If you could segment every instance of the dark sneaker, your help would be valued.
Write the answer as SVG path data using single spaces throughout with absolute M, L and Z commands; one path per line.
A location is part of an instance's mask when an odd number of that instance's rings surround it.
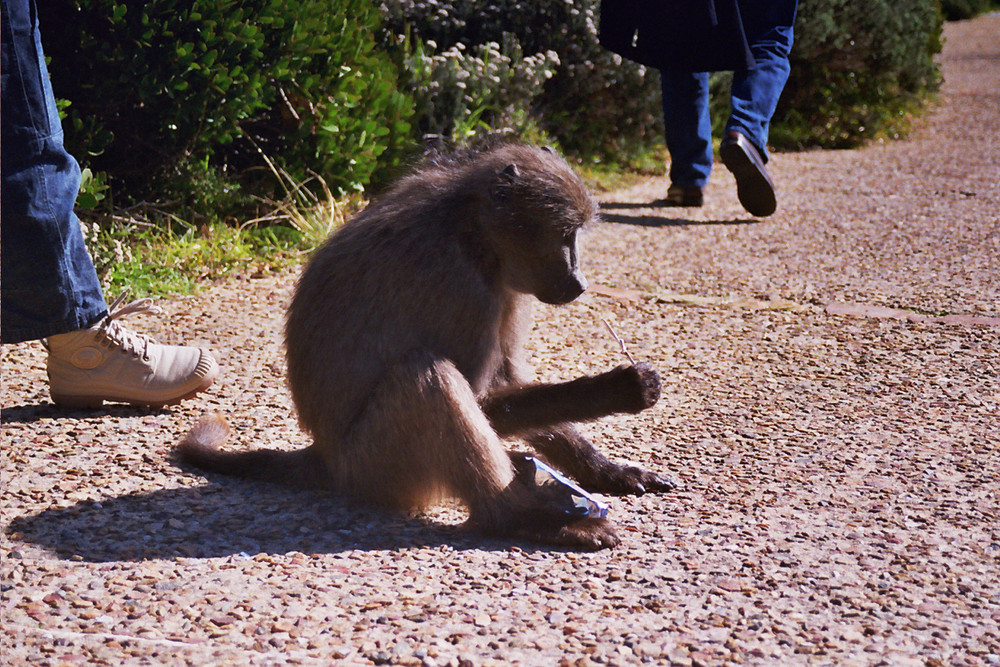
M 696 186 L 687 187 L 681 186 L 671 185 L 668 189 L 666 198 L 660 200 L 654 203 L 662 206 L 673 207 L 699 207 L 703 206 L 703 188 Z

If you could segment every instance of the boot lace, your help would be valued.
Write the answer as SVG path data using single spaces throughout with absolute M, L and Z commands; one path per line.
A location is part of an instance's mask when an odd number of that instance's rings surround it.
M 135 300 L 119 308 L 119 306 L 129 293 L 126 291 L 119 295 L 109 306 L 109 315 L 99 324 L 98 333 L 109 347 L 118 347 L 130 354 L 148 361 L 149 345 L 157 342 L 147 335 L 135 333 L 120 324 L 117 320 L 136 313 L 160 314 L 162 310 L 157 306 L 153 305 L 152 299 L 146 298 Z

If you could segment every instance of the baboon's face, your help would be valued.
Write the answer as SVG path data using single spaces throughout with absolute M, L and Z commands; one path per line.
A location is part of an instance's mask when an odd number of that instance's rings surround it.
M 527 225 L 514 231 L 502 246 L 501 252 L 506 284 L 516 291 L 533 295 L 543 302 L 553 304 L 563 304 L 574 300 L 587 289 L 588 283 L 580 267 L 578 245 L 578 228 L 562 229 L 547 224 L 533 228 Z
M 557 239 L 551 239 L 546 247 L 541 248 L 545 255 L 539 258 L 539 262 L 536 266 L 535 287 L 532 293 L 541 301 L 552 304 L 561 304 L 571 302 L 582 294 L 588 287 L 587 281 L 579 265 L 578 244 L 578 230 L 573 230 L 559 234 Z
M 495 206 L 496 222 L 492 232 L 493 244 L 499 255 L 505 282 L 511 289 L 536 296 L 541 301 L 552 304 L 568 303 L 582 294 L 588 286 L 580 266 L 578 239 L 579 231 L 597 216 L 596 206 L 582 183 L 565 164 L 552 159 L 545 170 L 521 169 L 512 163 L 500 172 L 492 192 Z

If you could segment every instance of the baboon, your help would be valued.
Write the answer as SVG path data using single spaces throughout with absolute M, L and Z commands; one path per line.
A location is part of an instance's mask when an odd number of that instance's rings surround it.
M 517 475 L 519 455 L 507 453 L 501 439 L 518 436 L 543 458 L 591 491 L 624 494 L 669 490 L 673 482 L 643 469 L 612 463 L 570 424 L 616 413 L 635 413 L 653 405 L 660 395 L 659 375 L 649 364 L 623 365 L 598 375 L 555 384 L 532 384 L 522 348 L 530 325 L 531 296 L 550 304 L 567 304 L 588 287 L 578 260 L 577 232 L 598 214 L 593 200 L 567 163 L 550 150 L 512 143 L 432 159 L 367 206 L 317 250 L 302 272 L 288 312 L 285 330 L 289 384 L 302 428 L 313 436 L 312 445 L 294 452 L 255 450 L 237 453 L 216 450 L 228 429 L 218 416 L 203 419 L 179 445 L 183 459 L 208 470 L 319 488 L 399 508 L 422 508 L 443 496 L 455 496 L 469 507 L 468 523 L 486 533 L 589 549 L 612 547 L 620 540 L 605 518 L 573 518 L 553 509 L 531 480 Z

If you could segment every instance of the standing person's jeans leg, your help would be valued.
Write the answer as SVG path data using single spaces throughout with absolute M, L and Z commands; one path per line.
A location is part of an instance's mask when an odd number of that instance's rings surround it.
M 86 328 L 105 317 L 108 312 L 95 270 L 73 210 L 80 182 L 79 166 L 62 146 L 63 135 L 42 52 L 33 0 L 0 0 L 2 43 L 2 133 L 0 137 L 0 177 L 3 181 L 0 214 L 0 266 L 0 321 L 3 343 L 27 341 Z
M 80 168 L 62 145 L 63 136 L 42 50 L 34 0 L 0 0 L 1 63 L 0 161 L 0 217 L 0 294 L 3 344 L 43 338 L 48 354 L 46 366 L 52 400 L 58 405 L 77 408 L 100 407 L 105 400 L 155 408 L 176 403 L 209 387 L 218 373 L 218 363 L 206 349 L 183 346 L 162 345 L 121 325 L 119 319 L 132 313 L 157 311 L 149 299 L 138 300 L 109 313 L 78 221 L 73 211 L 80 182 Z
M 793 42 L 793 27 L 797 6 L 796 0 L 742 0 L 740 4 L 744 19 L 749 44 L 756 63 L 754 68 L 734 71 L 731 89 L 731 114 L 726 125 L 726 135 L 731 131 L 738 131 L 748 138 L 758 150 L 763 161 L 768 159 L 766 149 L 769 133 L 770 122 L 790 73 L 789 56 Z
M 708 73 L 693 73 L 669 70 L 660 70 L 666 142 L 671 162 L 669 177 L 672 185 L 684 188 L 703 188 L 708 182 L 713 162 L 713 156 L 709 102 Z

